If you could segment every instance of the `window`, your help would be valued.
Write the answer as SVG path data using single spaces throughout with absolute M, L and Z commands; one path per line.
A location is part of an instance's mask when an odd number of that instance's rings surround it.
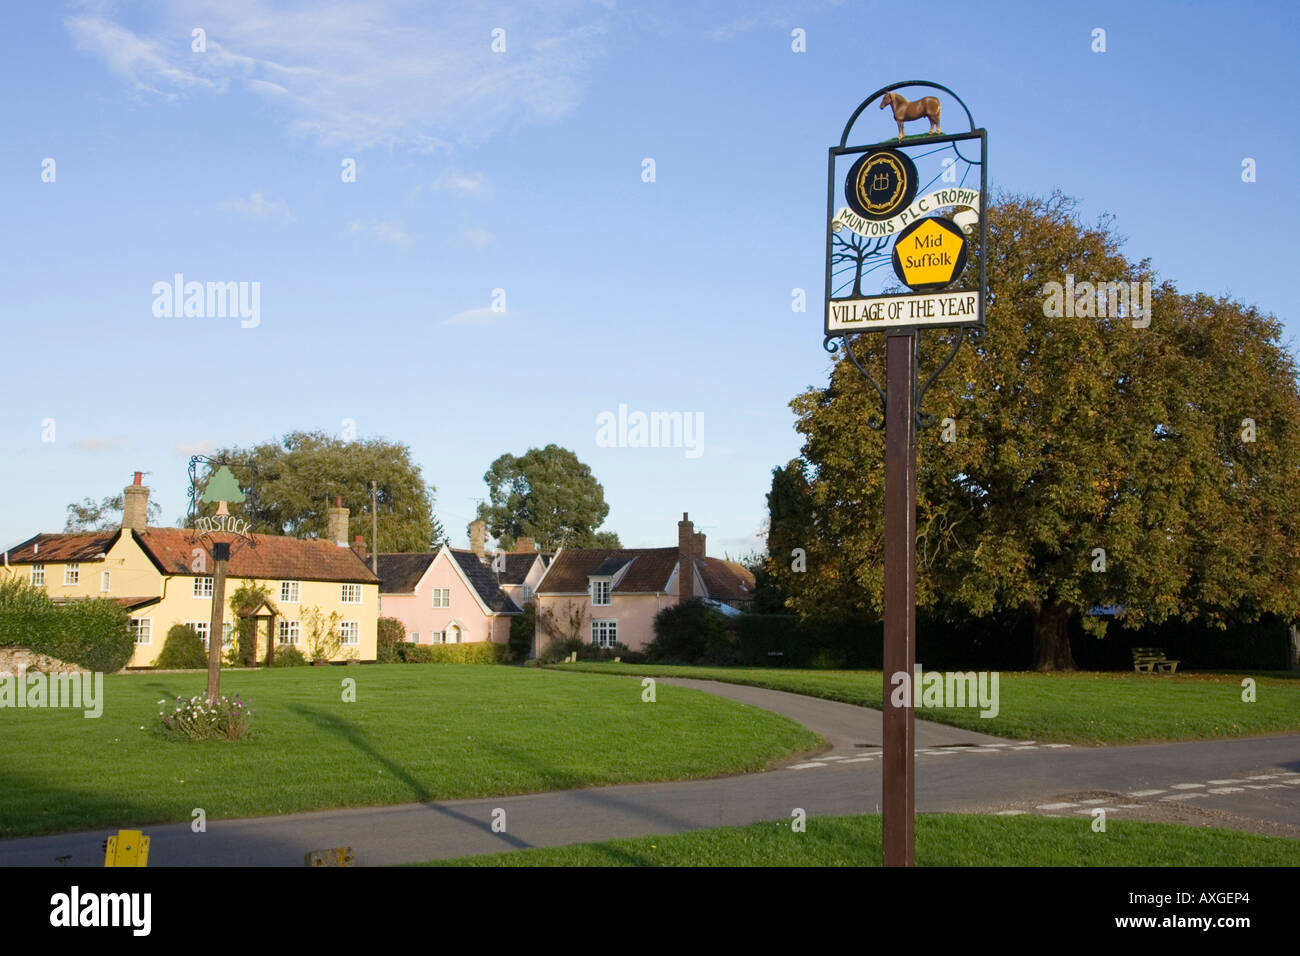
M 211 598 L 213 595 L 213 577 L 195 577 L 193 584 L 193 597 L 198 598 Z
M 151 643 L 151 618 L 131 618 L 131 631 L 133 635 L 135 644 L 140 645 L 147 645 Z
M 64 585 L 75 585 L 79 583 L 79 563 L 72 562 L 65 565 Z
M 360 638 L 359 622 L 355 621 L 345 621 L 340 623 L 340 629 L 341 643 L 344 645 L 358 645 Z
M 599 606 L 606 606 L 610 605 L 611 580 L 607 579 L 593 579 L 591 586 L 592 604 Z
M 280 601 L 284 603 L 299 603 L 299 581 L 282 581 L 280 587 Z
M 111 574 L 108 570 L 101 573 L 101 592 L 106 593 L 110 592 L 111 578 Z
M 450 588 L 434 588 L 432 591 L 432 606 L 435 608 L 448 608 L 450 605 Z
M 419 644 L 419 632 L 412 632 L 408 637 L 408 642 L 415 644 Z
M 300 641 L 300 622 L 296 621 L 280 620 L 278 623 L 278 643 L 284 644 L 297 645 Z
M 432 634 L 432 643 L 439 644 L 445 643 L 445 631 L 434 631 Z
M 222 643 L 223 647 L 228 647 L 233 645 L 234 624 L 229 622 L 223 622 L 223 636 Z
M 525 584 L 521 586 L 521 595 L 524 603 L 527 603 L 533 599 L 534 595 L 533 589 L 529 585 Z
M 35 586 L 43 586 L 45 583 L 45 568 L 44 564 L 33 564 L 31 572 L 31 584 Z
M 361 584 L 343 584 L 341 587 L 341 603 L 358 604 L 362 602 Z
M 209 645 L 210 625 L 209 621 L 191 621 L 185 623 L 198 634 L 201 639 L 206 650 Z
M 613 620 L 593 620 L 591 623 L 592 645 L 601 648 L 612 648 L 617 641 L 617 622 Z

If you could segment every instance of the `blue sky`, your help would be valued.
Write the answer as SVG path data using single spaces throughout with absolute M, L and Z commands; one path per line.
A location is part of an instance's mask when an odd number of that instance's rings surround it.
M 629 547 L 674 544 L 679 513 L 689 511 L 717 556 L 759 548 L 771 468 L 799 454 L 789 399 L 828 376 L 821 336 L 826 151 L 861 98 L 898 79 L 931 79 L 958 91 L 990 136 L 990 184 L 1016 192 L 1072 194 L 1088 219 L 1110 211 L 1133 259 L 1146 257 L 1181 289 L 1231 295 L 1277 315 L 1296 336 L 1294 209 L 1297 191 L 1296 5 L 952 3 L 478 3 L 200 1 L 6 5 L 2 119 L 5 409 L 0 421 L 0 545 L 62 528 L 68 502 L 114 494 L 142 469 L 169 525 L 184 512 L 188 455 L 310 428 L 404 441 L 437 491 L 437 514 L 460 543 L 493 458 L 553 442 L 573 449 L 605 486 L 611 527 Z M 260 324 L 242 329 L 237 318 L 155 317 L 153 285 L 178 273 L 190 280 L 259 282 Z M 598 447 L 596 417 L 619 408 L 703 414 L 702 455 L 679 449 Z M 858 127 L 883 140 L 892 123 L 873 107 Z M 807 289 L 808 311 L 791 311 L 792 289 Z M 1256 160 L 1257 182 L 1241 182 L 1243 158 Z M 341 181 L 343 159 L 356 160 L 356 183 Z M 192 51 L 192 29 L 206 30 L 206 52 Z M 806 53 L 792 51 L 792 30 L 806 31 Z M 1094 28 L 1106 30 L 1106 52 L 1092 52 Z M 41 181 L 43 159 L 55 160 L 55 182 Z M 505 290 L 505 312 L 492 312 L 493 289 Z M 655 182 L 642 181 L 643 159 L 655 160 Z M 492 51 L 494 29 L 505 30 L 505 52 Z

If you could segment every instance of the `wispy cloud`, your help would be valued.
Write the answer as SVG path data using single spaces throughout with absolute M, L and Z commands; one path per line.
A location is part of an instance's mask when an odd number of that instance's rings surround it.
M 194 455 L 210 455 L 217 447 L 213 442 L 199 440 L 201 441 L 188 442 L 176 441 L 173 446 L 174 453 L 180 456 L 188 458 Z
M 222 203 L 223 207 L 255 220 L 268 220 L 289 223 L 295 222 L 295 218 L 283 200 L 267 200 L 261 192 L 253 192 L 246 198 L 238 198 Z
M 465 173 L 454 171 L 448 171 L 441 174 L 432 184 L 432 188 L 437 191 L 449 191 L 468 196 L 485 196 L 489 191 L 485 185 L 483 172 Z
M 118 436 L 112 437 L 93 436 L 76 440 L 71 443 L 74 448 L 91 453 L 100 453 L 112 451 L 126 447 L 128 443 L 126 438 Z
M 463 232 L 463 238 L 476 249 L 482 250 L 495 239 L 494 234 L 487 230 L 480 227 L 473 227 Z
M 407 232 L 400 221 L 391 220 L 365 223 L 358 221 L 352 221 L 348 223 L 348 233 L 358 235 L 377 241 L 402 246 L 407 246 L 412 242 L 413 236 Z
M 468 310 L 458 313 L 445 320 L 441 325 L 489 325 L 504 320 L 510 314 L 506 311 L 496 311 L 489 307 Z
M 128 28 L 114 6 L 85 0 L 63 22 L 75 48 L 99 59 L 136 97 L 169 99 L 223 94 L 236 87 L 261 98 L 284 117 L 288 130 L 331 147 L 401 146 L 429 150 L 482 142 L 503 127 L 520 122 L 551 122 L 577 108 L 591 65 L 604 54 L 602 39 L 611 9 L 593 0 L 565 0 L 544 6 L 512 0 L 483 3 L 423 5 L 406 0 L 317 0 L 288 7 L 272 0 L 196 0 L 134 11 Z M 188 38 L 195 24 L 206 30 L 206 52 L 193 52 Z M 505 52 L 493 52 L 491 31 L 499 25 L 506 29 Z

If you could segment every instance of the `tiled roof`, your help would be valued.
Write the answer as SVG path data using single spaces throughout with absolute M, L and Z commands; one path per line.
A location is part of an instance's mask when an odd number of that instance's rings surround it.
M 677 548 L 653 549 L 574 549 L 560 552 L 539 588 L 539 593 L 582 593 L 587 591 L 589 576 L 610 576 L 631 560 L 631 566 L 612 591 L 616 593 L 664 593 L 680 555 Z M 754 577 L 743 565 L 717 558 L 707 557 L 695 561 L 698 574 L 705 587 L 707 597 L 723 601 L 736 601 L 753 599 Z
M 519 552 L 517 553 L 505 553 L 499 556 L 504 559 L 504 568 L 497 573 L 500 584 L 513 585 L 523 584 L 534 563 L 540 556 L 536 553 Z
M 378 555 L 379 576 L 381 581 L 380 594 L 412 594 L 438 552 L 428 552 L 394 553 L 382 553 Z
M 92 561 L 98 559 L 110 549 L 120 533 L 120 528 L 110 531 L 79 533 L 39 534 L 8 550 L 8 560 L 10 564 L 20 564 Z
M 379 580 L 351 548 L 326 540 L 254 534 L 255 547 L 235 545 L 226 571 L 230 577 L 278 580 L 308 580 L 376 584 Z M 133 532 L 136 540 L 165 574 L 194 575 L 192 549 L 203 547 L 211 561 L 210 539 L 199 538 L 189 529 L 149 528 L 142 532 Z
M 616 568 L 630 561 L 631 566 L 615 589 L 614 593 L 656 593 L 665 591 L 677 562 L 678 548 L 672 547 L 655 549 L 579 549 L 563 550 L 556 555 L 539 589 L 539 593 L 585 593 L 588 587 L 588 578 L 613 559 L 617 562 Z
M 507 595 L 500 588 L 497 575 L 488 564 L 481 562 L 473 551 L 452 549 L 448 549 L 483 602 L 494 612 L 507 613 L 521 613 L 519 606 Z
M 753 600 L 755 581 L 753 574 L 740 563 L 707 557 L 701 561 L 697 560 L 697 569 L 707 591 L 708 597 L 723 601 Z

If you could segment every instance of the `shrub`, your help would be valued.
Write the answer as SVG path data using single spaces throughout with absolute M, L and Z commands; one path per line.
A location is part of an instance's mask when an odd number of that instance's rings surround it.
M 277 667 L 306 666 L 308 663 L 304 655 L 295 646 L 286 644 L 277 646 L 274 653 L 274 657 L 272 666 Z
M 576 652 L 580 656 L 589 645 L 580 638 L 569 637 L 552 639 L 538 656 L 539 660 L 547 664 L 559 663 L 568 659 L 570 655 Z
M 158 669 L 202 669 L 208 666 L 208 653 L 204 647 L 202 639 L 195 629 L 185 624 L 175 624 L 168 630 L 164 645 L 153 666 Z
M 527 659 L 531 651 L 536 627 L 536 606 L 534 602 L 529 602 L 523 606 L 523 613 L 511 619 L 508 645 L 511 661 L 520 662 Z
M 654 618 L 655 637 L 645 648 L 646 657 L 653 663 L 670 663 L 693 664 L 703 662 L 707 657 L 722 658 L 738 657 L 730 648 L 731 643 L 727 628 L 727 619 L 718 611 L 698 599 L 665 607 Z
M 432 645 L 425 645 L 405 643 L 398 647 L 399 656 L 404 663 L 433 663 Z
M 388 663 L 400 661 L 399 647 L 406 641 L 405 627 L 399 619 L 388 617 L 380 617 L 378 621 L 377 642 L 377 662 L 382 663 Z
M 130 659 L 135 647 L 131 632 L 129 611 L 109 599 L 83 599 L 60 605 L 54 603 L 43 590 L 19 579 L 0 580 L 0 646 L 17 646 L 98 672 L 112 673 L 122 669 Z
M 196 696 L 187 700 L 176 698 L 172 711 L 160 710 L 159 715 L 161 727 L 165 735 L 174 739 L 191 740 L 221 739 L 226 740 L 239 740 L 249 735 L 254 711 L 247 707 L 237 694 L 233 699 L 223 695 L 210 703 L 204 696 Z M 159 701 L 159 705 L 167 705 L 164 699 Z
M 408 663 L 456 663 L 479 664 L 505 664 L 509 658 L 509 650 L 507 645 L 489 642 L 474 642 L 459 644 L 443 644 L 427 645 L 403 644 L 400 649 L 404 661 Z
M 302 633 L 311 661 L 329 661 L 337 655 L 342 646 L 342 639 L 339 626 L 343 617 L 337 612 L 331 612 L 327 617 L 319 607 L 312 606 L 303 609 L 300 615 Z

